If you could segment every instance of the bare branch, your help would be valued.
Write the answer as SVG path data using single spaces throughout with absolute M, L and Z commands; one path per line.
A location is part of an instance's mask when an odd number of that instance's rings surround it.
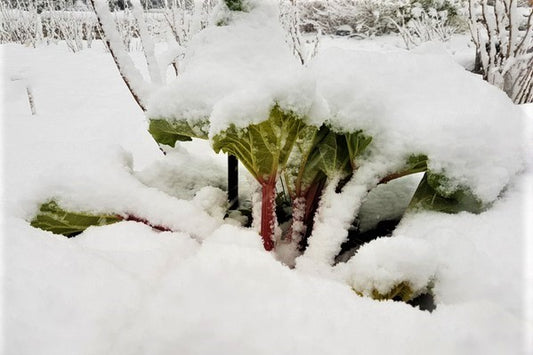
M 103 31 L 107 45 L 122 78 L 132 95 L 134 99 L 142 110 L 146 112 L 146 106 L 149 95 L 148 85 L 142 77 L 142 75 L 134 65 L 124 46 L 117 29 L 113 18 L 111 14 L 107 0 L 90 0 L 98 19 L 99 24 Z

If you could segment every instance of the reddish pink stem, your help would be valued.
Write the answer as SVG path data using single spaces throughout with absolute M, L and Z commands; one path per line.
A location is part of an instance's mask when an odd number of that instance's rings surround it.
M 159 225 L 155 225 L 151 223 L 146 219 L 132 215 L 126 215 L 126 217 L 120 216 L 123 220 L 128 221 L 133 221 L 145 224 L 156 230 L 164 232 L 172 232 L 172 231 L 169 227 Z
M 263 240 L 263 243 L 265 250 L 269 251 L 274 248 L 274 242 L 273 242 L 275 222 L 276 215 L 275 214 L 275 179 L 271 179 L 262 185 L 262 201 L 261 224 L 261 229 L 260 233 Z

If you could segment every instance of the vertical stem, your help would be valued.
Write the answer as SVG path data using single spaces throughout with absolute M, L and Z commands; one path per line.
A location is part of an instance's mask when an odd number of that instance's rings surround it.
M 30 107 L 32 115 L 36 115 L 36 111 L 34 99 L 33 95 L 32 90 L 29 85 L 28 87 L 27 85 L 26 90 Z
M 236 157 L 228 154 L 228 160 L 227 164 L 228 168 L 228 195 L 229 209 L 235 210 L 239 207 L 238 192 L 238 161 Z
M 274 206 L 275 204 L 275 187 L 276 179 L 270 179 L 262 185 L 262 199 L 261 222 L 261 229 L 260 233 L 263 240 L 263 243 L 265 250 L 269 251 L 274 248 L 273 235 L 274 237 L 275 217 L 276 219 Z

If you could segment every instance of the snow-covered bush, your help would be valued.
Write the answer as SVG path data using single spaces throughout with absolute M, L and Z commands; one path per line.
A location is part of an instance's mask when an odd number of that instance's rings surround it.
M 305 28 L 321 31 L 328 34 L 335 34 L 337 27 L 344 25 L 348 25 L 357 32 L 368 35 L 378 35 L 390 32 L 395 29 L 389 18 L 395 17 L 401 7 L 409 2 L 406 0 L 399 1 L 387 0 L 331 0 L 327 1 L 321 0 L 314 0 L 316 1 L 301 2 L 301 6 L 302 22 Z
M 433 26 L 438 26 L 437 33 L 432 35 L 434 40 L 436 34 L 440 34 L 444 29 L 449 32 L 453 29 L 465 30 L 463 15 L 464 0 L 425 0 L 421 1 L 413 0 L 351 0 L 347 1 L 341 0 L 315 0 L 299 3 L 303 29 L 312 30 L 319 29 L 328 34 L 335 34 L 338 27 L 346 24 L 358 33 L 368 35 L 379 35 L 397 31 L 401 28 L 407 31 L 413 36 L 420 34 L 424 36 L 431 32 Z M 405 26 L 412 21 L 411 28 Z
M 184 0 L 173 0 L 166 3 L 163 13 L 165 20 L 175 40 L 179 45 L 184 46 L 189 41 L 191 37 L 204 28 L 209 24 L 209 16 L 216 3 L 215 0 L 186 1 Z
M 454 4 L 448 1 L 440 1 L 429 0 L 421 2 L 412 2 L 400 8 L 396 17 L 390 19 L 395 26 L 402 37 L 407 48 L 415 47 L 424 42 L 433 41 L 439 41 L 444 42 L 450 39 L 454 33 L 465 29 L 465 25 L 461 18 L 460 13 L 461 7 L 459 1 Z
M 527 5 L 518 6 L 518 0 L 495 0 L 489 4 L 486 0 L 470 0 L 469 17 L 471 34 L 476 47 L 476 68 L 482 74 L 484 79 L 506 92 L 515 103 L 528 103 L 533 102 L 533 6 Z
M 280 21 L 282 26 L 286 32 L 286 41 L 292 49 L 295 56 L 299 59 L 302 64 L 306 63 L 315 55 L 318 48 L 320 31 L 314 36 L 306 39 L 302 34 L 302 28 L 300 8 L 298 0 L 280 0 Z
M 13 8 L 2 1 L 0 4 L 1 17 L 0 26 L 0 43 L 14 42 L 26 45 L 30 45 L 34 47 L 42 40 L 43 36 L 41 20 L 36 8 L 32 6 L 25 9 Z
M 171 4 L 170 10 L 173 14 L 181 11 L 181 21 L 187 20 L 187 26 L 181 27 L 179 33 L 174 33 L 173 26 L 180 26 L 170 21 L 167 13 L 165 17 L 174 35 L 168 36 L 167 51 L 156 57 L 155 50 L 155 39 L 154 26 L 149 26 L 148 18 L 155 18 L 149 13 L 145 13 L 139 0 L 132 0 L 131 16 L 135 25 L 127 25 L 125 29 L 120 27 L 120 21 L 116 21 L 116 13 L 111 13 L 108 0 L 91 0 L 91 4 L 94 9 L 104 36 L 105 42 L 126 85 L 141 109 L 146 111 L 146 104 L 153 90 L 166 82 L 166 70 L 168 66 L 173 65 L 176 76 L 179 72 L 178 62 L 190 37 L 194 33 L 201 30 L 203 26 L 207 26 L 206 18 L 212 9 L 212 2 L 208 0 L 197 1 L 191 8 L 187 2 Z M 128 43 L 131 38 L 131 31 L 136 32 L 140 40 L 145 58 L 150 79 L 146 81 L 139 69 L 134 64 L 128 52 Z M 180 5 L 186 7 L 179 9 L 173 7 Z

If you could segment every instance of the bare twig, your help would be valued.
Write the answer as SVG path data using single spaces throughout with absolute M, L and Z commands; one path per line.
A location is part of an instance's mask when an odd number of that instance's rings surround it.
M 26 91 L 28 98 L 29 103 L 32 115 L 36 115 L 36 109 L 33 94 L 32 90 L 30 86 L 26 86 Z
M 146 111 L 146 102 L 150 93 L 146 90 L 147 83 L 142 79 L 142 75 L 134 65 L 124 46 L 124 45 L 116 28 L 114 20 L 110 12 L 107 1 L 103 0 L 90 0 L 98 19 L 101 28 L 102 28 L 106 43 L 122 78 L 136 102 L 143 111 Z

